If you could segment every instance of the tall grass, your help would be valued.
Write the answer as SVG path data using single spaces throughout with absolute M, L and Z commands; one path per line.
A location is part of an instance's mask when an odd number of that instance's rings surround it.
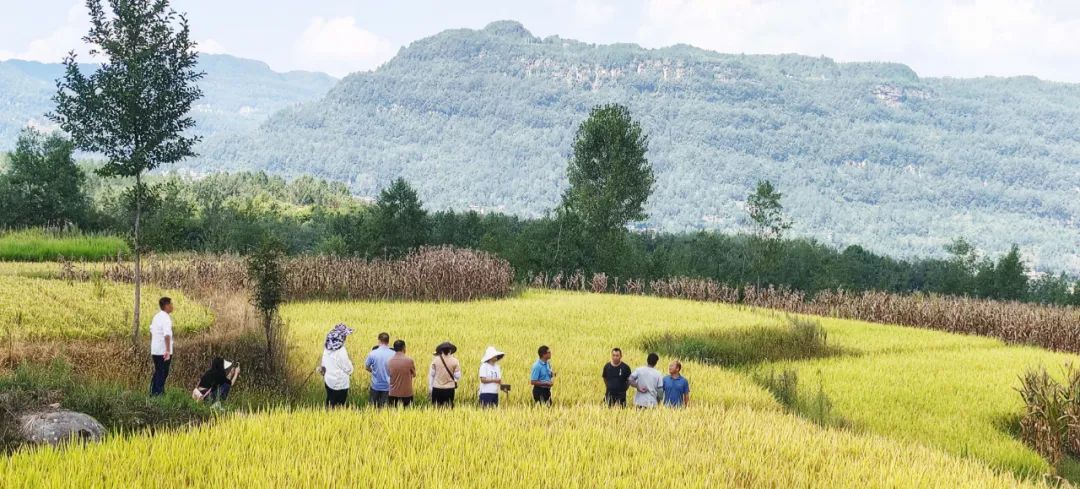
M 667 332 L 642 339 L 643 349 L 681 358 L 691 359 L 728 367 L 735 367 L 771 361 L 799 360 L 823 357 L 840 351 L 835 348 L 829 348 L 827 341 L 827 333 L 818 321 L 802 318 L 788 317 L 782 325 L 759 325 L 737 328 L 727 328 L 688 332 Z
M 16 231 L 10 231 L 0 234 L 0 261 L 26 261 L 35 262 L 56 260 L 62 258 L 73 260 L 98 261 L 113 258 L 119 255 L 127 256 L 131 249 L 125 240 L 117 236 L 86 234 L 75 231 L 56 230 L 37 228 Z

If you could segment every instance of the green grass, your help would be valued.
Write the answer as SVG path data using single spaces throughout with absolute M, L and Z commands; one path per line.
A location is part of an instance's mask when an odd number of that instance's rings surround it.
M 171 389 L 161 398 L 152 400 L 144 389 L 136 392 L 123 389 L 121 385 L 96 383 L 75 373 L 69 365 L 59 360 L 55 360 L 47 365 L 21 365 L 8 374 L 0 375 L 0 412 L 13 413 L 38 409 L 53 403 L 59 403 L 63 408 L 91 415 L 111 431 L 119 433 L 151 428 L 175 427 L 208 419 L 210 415 L 208 407 L 193 400 L 184 389 Z M 16 418 L 4 415 L 0 420 L 0 451 L 13 449 L 20 443 Z
M 826 332 L 818 321 L 804 318 L 788 317 L 783 324 L 756 325 L 696 332 L 666 332 L 658 335 L 646 337 L 641 343 L 643 349 L 679 358 L 696 360 L 711 364 L 730 367 L 756 364 L 770 361 L 818 358 L 842 353 L 841 349 L 828 345 Z
M 25 230 L 7 232 L 0 235 L 0 261 L 53 261 L 62 257 L 77 261 L 96 261 L 114 258 L 119 254 L 126 256 L 130 253 L 130 248 L 124 239 L 115 236 L 57 232 L 34 228 Z

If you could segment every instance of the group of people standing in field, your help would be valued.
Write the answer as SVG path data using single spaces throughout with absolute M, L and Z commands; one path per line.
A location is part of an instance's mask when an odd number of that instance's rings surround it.
M 627 405 L 627 391 L 634 389 L 632 404 L 639 408 L 653 408 L 662 404 L 671 407 L 688 406 L 690 399 L 689 382 L 682 375 L 682 364 L 672 360 L 666 377 L 656 369 L 660 357 L 655 353 L 648 353 L 647 365 L 633 370 L 622 361 L 622 351 L 615 347 L 611 352 L 611 360 L 603 366 L 601 377 L 605 387 L 605 403 L 611 407 Z M 406 341 L 399 339 L 390 344 L 390 335 L 384 332 L 377 336 L 377 345 L 366 355 L 363 368 L 370 374 L 369 404 L 378 407 L 394 406 L 409 407 L 415 398 L 414 383 L 418 371 L 415 362 L 408 354 Z M 354 367 L 345 347 L 346 340 L 354 331 L 343 324 L 338 324 L 327 333 L 318 372 L 323 376 L 327 407 L 344 406 L 347 401 Z M 427 383 L 430 403 L 435 406 L 452 408 L 463 373 L 461 363 L 456 357 L 457 347 L 448 341 L 435 347 L 427 372 Z M 159 299 L 160 310 L 152 319 L 150 352 L 154 368 L 150 389 L 151 397 L 163 394 L 170 367 L 174 345 L 172 327 L 173 304 L 168 296 Z M 191 393 L 194 399 L 213 403 L 218 408 L 226 400 L 240 373 L 240 366 L 216 356 Z M 501 394 L 511 392 L 511 385 L 505 382 L 500 362 L 507 354 L 490 345 L 481 357 L 477 377 L 479 381 L 478 402 L 481 407 L 498 407 Z M 529 376 L 534 403 L 550 406 L 557 373 L 551 367 L 552 350 L 547 346 L 540 346 Z
M 634 388 L 633 405 L 639 408 L 653 408 L 662 404 L 671 407 L 688 406 L 690 399 L 689 381 L 682 375 L 682 364 L 676 360 L 670 363 L 667 377 L 655 369 L 660 357 L 654 353 L 648 354 L 647 365 L 632 371 L 622 360 L 622 351 L 615 347 L 611 353 L 611 361 L 603 366 L 602 377 L 605 387 L 605 402 L 610 406 L 627 406 L 627 391 Z M 384 332 L 377 336 L 378 344 L 366 355 L 363 368 L 371 375 L 368 403 L 376 407 L 396 406 L 407 407 L 412 404 L 415 396 L 413 384 L 417 374 L 416 362 L 408 355 L 406 341 L 399 339 L 390 344 L 390 335 Z M 326 393 L 326 407 L 346 405 L 354 367 L 345 347 L 346 340 L 354 331 L 343 324 L 337 324 L 327 335 L 318 372 L 323 376 Z M 459 383 L 463 376 L 461 363 L 456 357 L 457 347 L 448 341 L 435 347 L 427 372 L 428 393 L 431 405 L 453 408 Z M 506 354 L 490 345 L 481 357 L 477 377 L 479 381 L 478 402 L 481 407 L 498 407 L 501 393 L 510 393 L 511 385 L 505 382 L 500 363 Z M 540 346 L 529 376 L 534 403 L 550 406 L 557 373 L 551 367 L 552 350 L 547 346 Z

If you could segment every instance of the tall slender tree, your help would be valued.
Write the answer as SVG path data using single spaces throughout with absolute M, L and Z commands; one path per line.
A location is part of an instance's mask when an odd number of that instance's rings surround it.
M 200 138 L 187 133 L 196 124 L 189 114 L 192 104 L 203 95 L 197 84 L 204 75 L 197 67 L 196 44 L 190 39 L 187 18 L 170 8 L 169 0 L 108 0 L 108 14 L 101 0 L 86 0 L 91 22 L 89 33 L 82 40 L 90 46 L 90 56 L 102 59 L 102 65 L 94 72 L 86 76 L 81 72 L 73 50 L 64 60 L 65 72 L 57 82 L 56 107 L 50 118 L 69 134 L 79 149 L 103 155 L 107 161 L 98 171 L 101 176 L 134 178 L 134 206 L 132 236 L 135 276 L 132 340 L 137 342 L 140 322 L 141 268 L 140 223 L 146 191 L 143 174 L 164 164 L 170 164 L 195 155 L 193 148 Z
M 783 233 L 790 229 L 792 224 L 789 218 L 784 214 L 783 207 L 780 201 L 783 194 L 777 191 L 774 185 L 768 179 L 758 182 L 754 193 L 749 196 L 747 202 L 747 211 L 754 224 L 756 234 L 761 238 L 769 240 L 779 240 L 783 238 Z
M 557 238 L 557 248 L 561 247 L 568 217 L 581 222 L 587 235 L 586 241 L 594 248 L 586 268 L 601 270 L 613 265 L 612 258 L 625 243 L 626 226 L 631 222 L 644 220 L 647 216 L 644 207 L 653 189 L 655 178 L 651 165 L 647 158 L 648 138 L 637 121 L 633 119 L 627 107 L 617 104 L 594 106 L 589 116 L 578 128 L 573 146 L 573 153 L 568 164 L 567 173 L 570 186 L 563 195 L 561 208 L 557 212 L 561 235 Z

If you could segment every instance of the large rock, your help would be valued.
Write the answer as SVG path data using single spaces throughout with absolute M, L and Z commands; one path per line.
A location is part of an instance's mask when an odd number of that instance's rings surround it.
M 33 443 L 54 445 L 66 441 L 98 441 L 105 435 L 105 429 L 102 424 L 88 414 L 64 410 L 51 410 L 47 411 L 24 414 L 20 416 L 19 421 L 23 438 L 28 442 Z

